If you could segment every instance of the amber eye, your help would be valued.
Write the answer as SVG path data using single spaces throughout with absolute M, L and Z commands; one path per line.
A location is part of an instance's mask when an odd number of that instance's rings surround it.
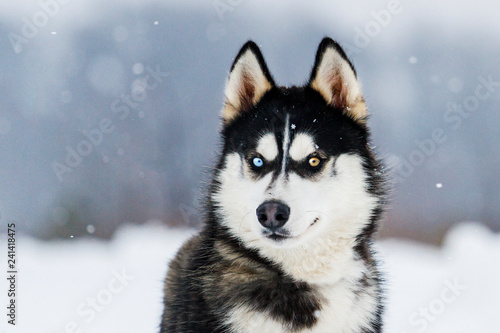
M 321 160 L 317 157 L 311 157 L 308 162 L 311 167 L 316 167 L 320 164 Z

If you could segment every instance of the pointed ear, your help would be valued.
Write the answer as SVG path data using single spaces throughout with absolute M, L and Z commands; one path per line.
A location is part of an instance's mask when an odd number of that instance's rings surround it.
M 314 66 L 310 78 L 309 85 L 321 94 L 328 104 L 334 107 L 341 108 L 345 114 L 360 123 L 364 123 L 367 116 L 366 106 L 362 94 L 360 85 L 357 79 L 355 70 L 342 48 L 336 42 L 329 38 L 324 38 L 320 44 L 317 52 Z
M 225 93 L 225 103 L 222 115 L 225 125 L 236 118 L 239 114 L 248 110 L 258 103 L 267 91 L 269 91 L 274 85 L 274 81 L 269 72 L 262 55 L 257 45 L 253 41 L 248 41 L 242 48 L 235 59 L 233 64 L 226 84 Z

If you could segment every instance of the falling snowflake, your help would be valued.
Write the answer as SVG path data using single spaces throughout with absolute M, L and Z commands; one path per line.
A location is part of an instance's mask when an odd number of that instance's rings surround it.
M 291 129 L 295 129 L 296 127 L 295 123 L 294 125 L 293 123 L 291 126 Z
M 95 226 L 91 224 L 87 225 L 86 229 L 88 233 L 93 234 L 95 231 Z
M 135 63 L 132 67 L 132 72 L 137 75 L 141 75 L 144 71 L 144 65 L 142 63 L 138 62 L 139 63 Z
M 437 183 L 436 186 L 438 188 L 442 188 L 443 184 L 441 183 Z

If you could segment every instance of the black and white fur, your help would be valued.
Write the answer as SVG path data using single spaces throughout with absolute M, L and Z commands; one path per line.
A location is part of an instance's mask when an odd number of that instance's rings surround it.
M 326 37 L 319 46 L 309 82 L 303 87 L 276 87 L 257 45 L 251 42 L 245 44 L 235 59 L 226 86 L 222 133 L 223 148 L 207 196 L 205 223 L 201 232 L 184 245 L 170 265 L 165 284 L 165 305 L 160 332 L 280 333 L 289 332 L 319 333 L 382 332 L 382 303 L 381 280 L 371 246 L 371 240 L 383 210 L 385 199 L 385 188 L 379 165 L 369 145 L 369 133 L 366 123 L 367 111 L 354 68 L 339 45 Z M 262 216 L 258 209 L 267 203 L 287 207 L 287 211 L 279 216 L 267 210 Z M 285 225 L 267 227 L 264 223 L 268 212 L 271 219 L 285 216 Z

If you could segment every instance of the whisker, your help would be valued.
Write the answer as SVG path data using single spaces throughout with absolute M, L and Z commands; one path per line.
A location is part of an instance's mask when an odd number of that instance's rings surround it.
M 248 215 L 252 213 L 251 211 L 249 212 L 243 216 L 240 222 L 239 227 L 239 231 L 241 231 L 241 227 L 245 219 Z
M 310 211 L 305 211 L 305 213 L 317 213 L 325 216 L 330 220 L 332 220 L 332 218 L 328 215 L 320 211 L 312 210 L 308 210 Z

